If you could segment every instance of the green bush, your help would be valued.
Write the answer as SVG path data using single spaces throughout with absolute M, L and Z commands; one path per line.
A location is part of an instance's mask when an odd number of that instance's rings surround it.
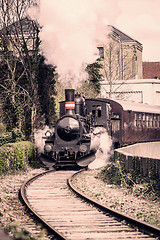
M 0 174 L 5 173 L 9 171 L 22 169 L 26 169 L 25 168 L 27 164 L 32 164 L 33 166 L 34 161 L 36 158 L 36 150 L 34 144 L 28 141 L 22 141 L 24 142 L 9 143 L 4 145 L 0 147 Z

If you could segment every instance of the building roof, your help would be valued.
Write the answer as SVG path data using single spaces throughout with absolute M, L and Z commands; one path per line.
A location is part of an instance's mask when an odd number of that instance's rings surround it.
M 119 36 L 119 37 L 122 43 L 123 42 L 131 42 L 129 43 L 133 42 L 131 43 L 136 43 L 141 46 L 142 46 L 142 44 L 136 40 L 132 38 L 118 29 L 113 26 L 110 26 L 112 31 L 114 32 L 112 33 L 114 33 Z
M 144 62 L 142 63 L 143 69 L 143 79 L 160 79 L 160 62 Z
M 6 28 L 2 28 L 0 31 L 0 35 L 2 35 L 6 33 L 6 29 L 8 33 L 8 34 L 15 35 L 13 34 L 17 34 L 21 35 L 22 31 L 24 34 L 34 33 L 37 29 L 38 26 L 36 22 L 27 17 L 24 17 L 26 18 L 19 20 L 21 21 L 14 22 Z

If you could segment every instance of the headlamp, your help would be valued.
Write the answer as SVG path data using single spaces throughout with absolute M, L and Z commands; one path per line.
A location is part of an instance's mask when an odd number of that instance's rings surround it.
M 52 134 L 51 133 L 48 129 L 45 134 L 46 137 L 51 137 Z

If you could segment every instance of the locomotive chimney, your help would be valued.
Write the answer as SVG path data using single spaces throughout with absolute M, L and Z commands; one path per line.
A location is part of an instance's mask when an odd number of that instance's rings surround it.
M 74 94 L 75 90 L 73 89 L 65 89 L 65 108 L 66 114 L 72 115 L 75 114 L 75 102 L 74 98 L 75 96 L 75 92 Z

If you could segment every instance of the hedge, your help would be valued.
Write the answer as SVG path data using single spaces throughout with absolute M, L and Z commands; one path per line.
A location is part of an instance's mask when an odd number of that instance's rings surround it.
M 0 147 L 0 175 L 9 171 L 23 169 L 29 164 L 33 164 L 35 159 L 36 159 L 36 151 L 35 147 L 33 143 L 28 141 L 21 141 L 23 142 L 9 143 L 8 143 Z

